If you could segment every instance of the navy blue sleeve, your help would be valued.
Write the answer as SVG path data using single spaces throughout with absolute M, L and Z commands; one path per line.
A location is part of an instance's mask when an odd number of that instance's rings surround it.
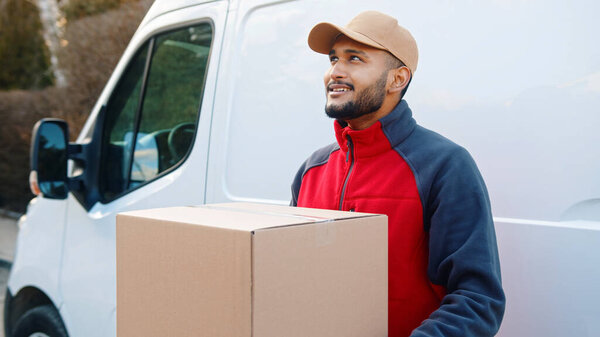
M 291 189 L 292 197 L 290 202 L 290 206 L 296 207 L 298 202 L 298 197 L 303 175 L 305 171 L 306 163 L 307 162 L 304 162 L 297 172 L 291 186 Z
M 455 336 L 466 337 L 494 336 L 498 330 L 504 313 L 505 297 L 502 288 L 498 252 L 488 193 L 483 180 L 473 160 L 466 150 L 457 145 L 440 158 L 427 177 L 421 176 L 422 182 L 428 188 L 424 198 L 424 215 L 429 233 L 429 257 L 428 276 L 433 283 L 446 287 L 448 293 L 443 299 L 440 307 L 412 333 L 411 337 Z

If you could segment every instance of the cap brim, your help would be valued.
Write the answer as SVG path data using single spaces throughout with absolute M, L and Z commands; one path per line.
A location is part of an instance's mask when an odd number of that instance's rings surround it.
M 333 24 L 324 22 L 316 25 L 309 33 L 308 40 L 309 47 L 316 52 L 324 54 L 329 54 L 335 41 L 339 35 L 344 35 L 351 39 L 363 44 L 379 49 L 388 50 L 366 36 L 361 34 Z

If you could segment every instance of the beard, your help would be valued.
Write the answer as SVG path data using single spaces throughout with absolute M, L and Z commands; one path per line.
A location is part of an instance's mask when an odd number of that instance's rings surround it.
M 380 109 L 383 103 L 385 96 L 385 87 L 387 80 L 387 74 L 384 72 L 380 78 L 372 85 L 358 92 L 355 92 L 356 98 L 352 101 L 347 102 L 339 105 L 329 104 L 326 103 L 325 111 L 328 117 L 340 120 L 351 120 L 374 112 Z M 353 85 L 349 85 L 352 90 L 354 89 Z

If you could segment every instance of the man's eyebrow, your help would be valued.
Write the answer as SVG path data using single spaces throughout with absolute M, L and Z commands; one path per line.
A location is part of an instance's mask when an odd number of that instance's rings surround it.
M 346 49 L 345 48 L 344 53 L 353 54 L 358 54 L 362 55 L 366 57 L 368 57 L 367 53 L 363 51 L 359 50 L 350 49 Z
M 363 55 L 363 56 L 368 58 L 369 57 L 367 53 L 363 51 L 359 50 L 351 49 L 346 49 L 345 48 L 344 53 L 351 54 L 358 54 Z M 329 56 L 335 55 L 336 53 L 335 49 L 331 49 L 329 53 Z

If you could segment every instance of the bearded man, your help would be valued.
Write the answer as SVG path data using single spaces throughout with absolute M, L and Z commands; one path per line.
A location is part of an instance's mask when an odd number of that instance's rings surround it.
M 418 55 L 416 42 L 408 30 L 398 25 L 397 20 L 380 12 L 369 11 L 360 14 L 344 27 L 321 22 L 309 33 L 308 44 L 315 52 L 329 55 L 330 65 L 324 78 L 327 100 L 325 110 L 328 116 L 335 119 L 334 126 L 337 142 L 318 150 L 306 160 L 297 173 L 292 186 L 292 205 L 297 206 L 386 214 L 389 220 L 388 236 L 389 268 L 389 337 L 420 336 L 494 336 L 498 330 L 504 313 L 505 299 L 502 288 L 496 240 L 488 194 L 483 180 L 473 160 L 466 150 L 447 139 L 416 124 L 409 107 L 403 97 L 417 67 Z

